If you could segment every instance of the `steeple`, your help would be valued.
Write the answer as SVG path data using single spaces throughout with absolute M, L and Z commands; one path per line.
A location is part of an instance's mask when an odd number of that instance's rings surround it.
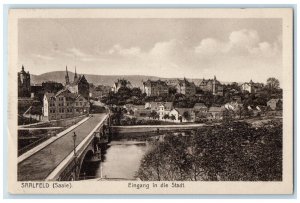
M 24 72 L 24 66 L 22 64 L 22 72 Z
M 76 67 L 75 65 L 75 69 L 74 82 L 77 78 L 77 76 Z
M 66 72 L 65 79 L 66 85 L 69 84 L 69 79 L 67 67 L 66 65 Z

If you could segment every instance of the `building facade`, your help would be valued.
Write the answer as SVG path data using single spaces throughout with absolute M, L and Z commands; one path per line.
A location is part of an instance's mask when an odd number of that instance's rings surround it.
M 194 122 L 195 120 L 195 113 L 192 108 L 175 108 L 171 110 L 169 114 L 169 120 L 175 122 Z
M 283 107 L 282 100 L 283 99 L 270 99 L 267 103 L 267 107 L 268 107 L 272 110 L 282 110 L 282 105 Z
M 24 67 L 22 64 L 22 69 L 19 73 L 18 71 L 18 97 L 30 97 L 31 95 L 31 86 L 30 81 L 31 81 L 30 77 L 30 73 L 28 72 L 29 71 L 25 72 Z
M 223 86 L 216 78 L 216 76 L 214 76 L 214 79 L 207 79 L 209 80 L 203 79 L 201 82 L 199 86 L 201 90 L 206 92 L 210 92 L 214 95 L 224 96 L 223 95 Z
M 175 88 L 177 93 L 183 94 L 188 96 L 192 96 L 196 94 L 196 86 L 193 82 L 189 82 L 185 77 L 184 79 L 180 80 L 182 79 L 171 80 L 166 82 L 167 84 L 168 85 Z
M 112 88 L 112 91 L 115 93 L 117 93 L 120 88 L 123 87 L 130 88 L 131 90 L 132 86 L 130 82 L 131 81 L 128 81 L 124 79 L 118 79 L 117 82 L 115 82 Z
M 146 93 L 147 96 L 158 96 L 167 95 L 169 90 L 169 88 L 166 82 L 160 80 L 154 81 L 148 80 L 145 82 L 143 82 L 143 93 Z
M 65 86 L 71 93 L 83 95 L 82 96 L 86 99 L 90 98 L 89 97 L 89 84 L 84 75 L 77 75 L 76 70 L 76 66 L 75 69 L 75 73 L 73 82 L 71 84 L 69 77 L 67 68 L 66 66 L 65 84 Z
M 75 117 L 82 115 L 85 115 L 89 113 L 90 107 L 89 101 L 82 96 L 82 95 L 74 93 L 72 93 L 67 88 L 56 93 L 45 93 L 43 100 L 43 115 L 45 118 L 45 120 L 57 120 Z
M 262 83 L 254 83 L 251 79 L 250 82 L 246 83 L 244 83 L 241 85 L 241 89 L 244 91 L 248 91 L 250 93 L 255 93 L 261 90 L 264 86 L 264 84 Z

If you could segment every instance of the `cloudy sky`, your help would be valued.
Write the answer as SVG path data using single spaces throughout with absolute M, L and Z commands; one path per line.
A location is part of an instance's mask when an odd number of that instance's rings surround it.
M 167 77 L 210 78 L 215 75 L 222 81 L 235 81 L 239 82 L 252 80 L 261 82 L 265 82 L 268 77 L 275 77 L 282 80 L 282 47 L 281 43 L 282 31 L 280 19 L 20 19 L 19 24 L 19 66 L 23 65 L 33 74 L 40 74 L 51 71 L 64 70 L 66 65 L 71 72 L 76 65 L 78 73 L 105 75 L 147 75 Z

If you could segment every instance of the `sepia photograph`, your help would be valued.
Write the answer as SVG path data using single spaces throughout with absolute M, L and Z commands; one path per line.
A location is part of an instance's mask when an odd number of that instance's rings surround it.
M 205 193 L 214 194 L 223 193 L 291 193 L 293 188 L 293 142 L 293 90 L 292 9 L 218 9 L 138 9 L 126 10 L 110 9 L 79 10 L 16 9 L 10 10 L 9 61 L 9 135 L 10 191 L 17 193 L 60 193 L 130 194 L 139 193 L 196 194 Z M 54 190 L 55 185 L 63 190 Z

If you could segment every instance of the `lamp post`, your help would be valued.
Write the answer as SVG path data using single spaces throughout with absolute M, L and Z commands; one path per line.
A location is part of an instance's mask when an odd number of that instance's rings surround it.
M 77 172 L 77 162 L 76 147 L 76 138 L 77 136 L 75 132 L 74 131 L 73 137 L 72 135 L 74 146 L 74 163 L 75 161 L 74 166 L 75 166 L 74 169 L 74 180 L 76 180 Z
M 74 155 L 76 158 L 76 138 L 77 136 L 75 132 L 74 132 L 73 136 L 74 150 Z

